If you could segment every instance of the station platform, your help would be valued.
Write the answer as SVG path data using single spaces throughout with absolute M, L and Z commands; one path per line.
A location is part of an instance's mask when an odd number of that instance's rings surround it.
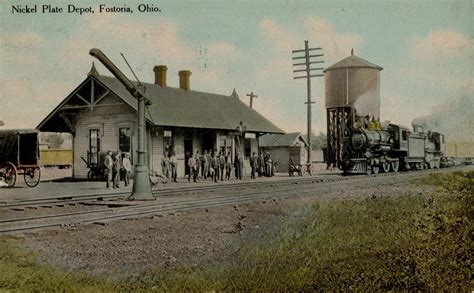
M 0 202 L 39 198 L 51 197 L 51 198 L 68 196 L 89 195 L 123 193 L 121 192 L 131 193 L 133 184 L 133 179 L 130 180 L 130 185 L 125 188 L 123 180 L 120 183 L 120 188 L 116 189 L 107 189 L 105 181 L 75 181 L 71 180 L 71 170 L 56 170 L 55 169 L 42 169 L 42 179 L 40 183 L 37 187 L 31 188 L 27 187 L 23 180 L 23 176 L 18 176 L 16 184 L 14 188 L 0 188 Z M 159 177 L 157 185 L 153 186 L 151 190 L 176 189 L 198 186 L 216 186 L 226 184 L 234 184 L 238 182 L 255 182 L 274 181 L 292 178 L 302 178 L 298 176 L 289 177 L 287 173 L 279 173 L 272 177 L 260 177 L 256 179 L 251 179 L 249 175 L 243 177 L 242 180 L 238 180 L 232 175 L 230 180 L 219 181 L 216 183 L 208 179 L 205 180 L 201 179 L 196 182 L 190 181 L 186 178 L 178 178 L 177 182 L 166 181 Z M 339 171 L 318 170 L 312 177 L 324 177 L 337 175 L 342 173 Z M 309 175 L 304 176 L 309 178 Z

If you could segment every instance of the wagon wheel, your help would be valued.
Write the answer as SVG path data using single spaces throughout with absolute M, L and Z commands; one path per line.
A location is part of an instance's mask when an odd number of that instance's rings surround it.
M 40 182 L 41 175 L 41 171 L 39 167 L 34 167 L 36 168 L 31 168 L 25 169 L 24 174 L 24 180 L 27 186 L 32 187 L 36 187 Z
M 382 164 L 381 162 L 381 165 L 383 172 L 387 173 L 390 172 L 390 162 L 386 161 L 385 160 Z
M 311 177 L 312 176 L 313 176 L 315 172 L 315 169 L 314 165 L 310 163 L 308 166 L 308 171 Z
M 87 178 L 88 180 L 92 180 L 93 178 L 93 174 L 92 170 L 89 170 L 87 174 Z
M 393 172 L 398 172 L 399 168 L 399 161 L 392 161 L 391 164 L 391 168 Z
M 304 176 L 305 175 L 307 170 L 306 171 L 306 166 L 302 165 L 300 167 L 301 172 L 301 176 Z
M 5 170 L 3 175 L 5 182 L 8 186 L 10 188 L 14 187 L 17 177 L 17 171 L 16 166 L 9 162 L 7 162 L 5 166 Z

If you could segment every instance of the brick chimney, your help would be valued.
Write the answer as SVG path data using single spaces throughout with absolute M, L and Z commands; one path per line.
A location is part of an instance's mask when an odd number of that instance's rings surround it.
M 189 70 L 182 70 L 180 71 L 179 72 L 179 76 L 180 88 L 186 90 L 184 91 L 189 91 L 190 89 L 190 79 L 191 71 Z
M 155 75 L 155 84 L 157 84 L 161 87 L 163 87 L 167 86 L 167 80 L 166 76 L 167 70 L 167 66 L 165 65 L 158 65 L 153 68 Z

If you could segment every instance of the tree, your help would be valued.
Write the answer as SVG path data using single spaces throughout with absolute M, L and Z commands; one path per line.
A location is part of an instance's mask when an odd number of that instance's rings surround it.
M 311 133 L 311 144 L 312 150 L 319 150 L 327 146 L 327 135 L 321 132 L 317 135 L 315 133 Z M 305 137 L 306 139 L 306 136 Z
M 49 144 L 49 148 L 53 149 L 57 149 L 61 147 L 61 146 L 64 142 L 64 139 L 62 135 L 57 133 L 49 133 L 43 140 Z

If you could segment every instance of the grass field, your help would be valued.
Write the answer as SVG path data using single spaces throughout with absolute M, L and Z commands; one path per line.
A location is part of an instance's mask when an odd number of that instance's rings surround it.
M 248 290 L 255 291 L 338 290 L 378 290 L 468 291 L 473 289 L 472 274 L 473 269 L 471 244 L 473 239 L 474 193 L 474 171 L 465 173 L 437 174 L 413 183 L 419 185 L 435 185 L 437 191 L 415 196 L 372 196 L 364 200 L 349 200 L 325 202 L 309 207 L 295 220 L 288 221 L 282 232 L 277 235 L 255 242 L 246 244 L 228 255 L 225 260 L 207 267 L 202 266 L 182 267 L 167 271 L 158 270 L 136 279 L 117 281 L 102 279 L 76 272 L 63 272 L 39 264 L 33 254 L 20 251 L 7 241 L 0 241 L 0 289 L 51 291 L 65 289 L 69 291 L 126 291 L 130 290 L 185 291 L 214 291 Z

